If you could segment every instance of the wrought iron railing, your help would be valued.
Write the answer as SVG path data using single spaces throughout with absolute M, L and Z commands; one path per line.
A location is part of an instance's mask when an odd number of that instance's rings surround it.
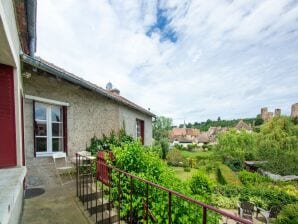
M 150 210 L 150 203 L 159 198 L 150 198 L 150 192 L 157 191 L 167 195 L 167 201 L 164 202 L 164 207 L 167 207 L 166 211 L 158 211 L 161 213 L 166 214 L 167 218 L 166 223 L 176 223 L 173 220 L 173 211 L 175 204 L 173 199 L 175 196 L 175 202 L 179 199 L 193 207 L 197 207 L 197 223 L 235 223 L 252 224 L 251 220 L 247 220 L 199 201 L 187 196 L 159 185 L 117 168 L 107 164 L 103 161 L 94 157 L 86 156 L 77 153 L 76 156 L 76 194 L 90 214 L 90 218 L 96 223 L 100 224 L 121 223 L 159 223 L 157 218 L 161 215 L 155 214 Z M 135 199 L 139 199 L 139 204 L 142 204 L 142 207 L 133 208 L 133 204 Z M 137 193 L 137 184 L 139 189 L 141 187 L 145 195 L 141 195 L 142 199 Z M 142 209 L 143 217 L 135 216 L 136 210 Z M 208 218 L 208 212 L 218 217 L 215 221 Z M 122 189 L 125 181 L 126 189 Z M 124 190 L 127 193 L 124 195 Z M 123 211 L 125 207 L 125 212 Z

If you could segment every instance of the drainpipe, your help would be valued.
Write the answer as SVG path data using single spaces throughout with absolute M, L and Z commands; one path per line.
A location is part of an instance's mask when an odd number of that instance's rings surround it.
M 35 0 L 25 0 L 26 14 L 27 23 L 28 41 L 29 54 L 30 56 L 34 56 L 34 54 L 36 51 L 36 17 L 37 5 L 37 1 Z

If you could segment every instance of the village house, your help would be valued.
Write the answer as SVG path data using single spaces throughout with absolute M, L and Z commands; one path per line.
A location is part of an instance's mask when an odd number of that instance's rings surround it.
M 241 119 L 237 124 L 235 127 L 235 128 L 238 132 L 242 130 L 244 130 L 250 133 L 250 131 L 251 133 L 253 129 L 252 129 L 251 125 L 246 123 Z
M 34 56 L 36 49 L 36 0 L 19 1 L 1 0 L 0 5 L 0 121 L 1 128 L 0 142 L 0 224 L 18 223 L 22 209 L 23 199 L 23 192 L 25 185 L 25 176 L 30 177 L 30 173 L 36 171 L 31 168 L 33 164 L 48 163 L 55 152 L 66 152 L 69 157 L 73 157 L 76 152 L 84 150 L 94 135 L 100 137 L 104 134 L 108 135 L 112 131 L 117 131 L 124 128 L 128 134 L 135 138 L 139 138 L 144 145 L 150 145 L 152 141 L 152 118 L 154 114 L 121 96 L 120 91 L 116 89 L 109 83 L 105 89 L 89 82 L 54 65 L 40 58 Z
M 135 138 L 140 138 L 144 145 L 150 145 L 152 142 L 152 118 L 154 114 L 121 96 L 119 90 L 113 88 L 111 83 L 107 84 L 107 89 L 104 89 L 39 58 L 22 55 L 23 71 L 28 75 L 23 78 L 23 85 L 25 96 L 24 110 L 26 158 L 31 159 L 35 157 L 51 155 L 52 152 L 63 151 L 67 152 L 70 156 L 74 156 L 76 152 L 85 149 L 94 135 L 100 137 L 104 134 L 106 135 L 113 131 L 117 131 L 123 128 L 130 135 Z

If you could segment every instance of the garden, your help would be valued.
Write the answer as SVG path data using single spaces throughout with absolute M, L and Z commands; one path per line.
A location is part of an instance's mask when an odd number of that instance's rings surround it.
M 279 215 L 273 221 L 278 224 L 287 223 L 298 223 L 298 186 L 297 181 L 275 181 L 256 172 L 250 172 L 243 168 L 245 160 L 265 160 L 269 161 L 259 168 L 283 175 L 293 174 L 297 175 L 297 146 L 298 138 L 297 125 L 287 118 L 281 117 L 262 125 L 258 133 L 237 132 L 232 130 L 219 136 L 217 145 L 208 147 L 203 150 L 176 148 L 169 150 L 165 139 L 161 138 L 152 145 L 145 147 L 138 141 L 126 135 L 123 130 L 118 133 L 113 133 L 100 139 L 93 138 L 88 149 L 94 154 L 99 150 L 112 150 L 114 158 L 110 163 L 118 168 L 191 197 L 198 200 L 222 209 L 226 209 L 237 214 L 237 205 L 241 202 L 251 202 L 256 206 L 268 211 L 275 206 L 279 207 Z M 189 223 L 196 222 L 202 214 L 197 207 L 178 198 L 173 198 L 173 204 L 172 219 L 173 223 Z M 149 204 L 150 210 L 158 223 L 165 223 L 167 219 L 167 195 L 149 188 Z M 139 220 L 143 220 L 143 201 L 146 194 L 146 186 L 134 182 L 133 216 Z M 123 191 L 123 202 L 121 206 L 121 217 L 129 216 L 129 192 L 130 182 L 125 176 L 121 176 L 121 187 Z M 218 215 L 208 212 L 208 219 L 216 223 L 220 220 Z M 112 190 L 116 204 L 117 192 L 117 186 L 115 185 Z

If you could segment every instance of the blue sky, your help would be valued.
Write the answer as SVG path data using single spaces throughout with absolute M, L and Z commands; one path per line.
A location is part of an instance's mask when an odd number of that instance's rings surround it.
M 120 90 L 122 95 L 159 115 L 171 117 L 175 123 L 203 121 L 209 118 L 215 120 L 219 116 L 227 119 L 234 118 L 255 117 L 264 105 L 270 109 L 281 108 L 283 114 L 289 114 L 291 104 L 298 102 L 298 1 L 282 0 L 245 0 L 239 1 L 211 0 L 207 1 L 195 0 L 178 0 L 164 1 L 160 0 L 142 1 L 130 0 L 120 1 L 90 0 L 86 1 L 72 0 L 38 1 L 37 42 L 37 55 L 103 87 L 110 81 Z

